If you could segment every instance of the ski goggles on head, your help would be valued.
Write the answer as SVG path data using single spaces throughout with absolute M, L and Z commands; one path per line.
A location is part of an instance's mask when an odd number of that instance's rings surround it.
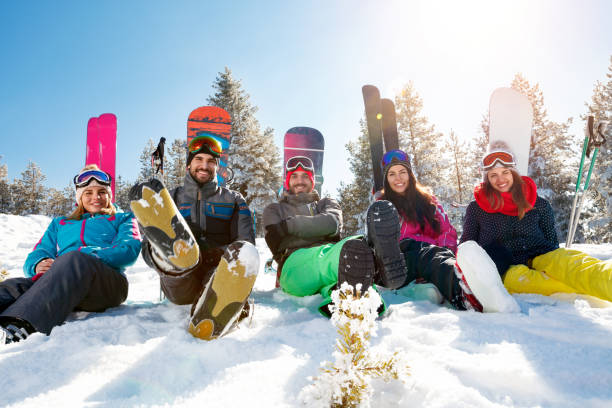
M 190 153 L 195 153 L 199 152 L 203 149 L 208 152 L 212 155 L 216 157 L 220 156 L 222 152 L 222 147 L 219 141 L 213 137 L 206 135 L 194 137 L 189 143 L 188 149 Z
M 511 153 L 503 151 L 495 151 L 485 156 L 482 160 L 482 169 L 486 171 L 491 169 L 497 165 L 498 163 L 504 166 L 508 166 L 508 167 L 516 165 L 513 155 Z
M 93 179 L 104 186 L 111 186 L 112 177 L 108 174 L 103 171 L 99 170 L 92 169 L 83 171 L 75 176 L 73 180 L 74 184 L 77 188 L 87 186 Z
M 310 158 L 303 156 L 294 156 L 287 161 L 286 166 L 286 172 L 295 171 L 299 167 L 306 171 L 312 172 L 314 175 L 314 166 L 312 161 Z
M 390 150 L 383 155 L 381 162 L 383 168 L 385 168 L 394 162 L 410 163 L 409 157 L 406 153 L 401 150 Z

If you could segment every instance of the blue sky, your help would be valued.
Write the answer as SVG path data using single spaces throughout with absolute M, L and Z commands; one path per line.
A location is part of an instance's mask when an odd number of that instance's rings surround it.
M 559 121 L 575 117 L 574 132 L 581 133 L 583 124 L 577 116 L 584 113 L 596 80 L 604 80 L 612 52 L 612 32 L 608 20 L 612 12 L 612 1 L 356 1 L 187 1 L 0 2 L 0 90 L 0 163 L 8 164 L 9 178 L 19 177 L 29 160 L 36 162 L 47 176 L 47 185 L 63 189 L 84 163 L 87 118 L 111 111 L 118 116 L 117 173 L 133 181 L 139 172 L 138 158 L 147 140 L 186 138 L 186 118 L 191 110 L 204 104 L 216 75 L 228 65 L 250 95 L 252 103 L 260 108 L 257 117 L 263 127 L 273 127 L 279 148 L 285 131 L 294 126 L 316 127 L 325 135 L 324 190 L 333 194 L 341 181 L 350 181 L 344 145 L 359 134 L 359 121 L 363 114 L 361 85 L 375 83 L 388 98 L 410 79 L 423 99 L 424 113 L 438 130 L 448 134 L 451 129 L 465 137 L 475 134 L 493 89 L 508 85 L 516 72 L 522 72 L 531 83 L 540 83 L 550 118 Z

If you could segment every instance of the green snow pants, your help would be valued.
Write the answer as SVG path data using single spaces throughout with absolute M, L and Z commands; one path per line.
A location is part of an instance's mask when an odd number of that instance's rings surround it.
M 301 297 L 308 296 L 320 293 L 324 299 L 318 308 L 319 312 L 326 317 L 330 317 L 328 306 L 331 302 L 331 292 L 336 289 L 338 281 L 338 272 L 339 258 L 342 247 L 347 240 L 354 239 L 362 239 L 360 235 L 346 238 L 336 243 L 330 243 L 319 246 L 297 250 L 288 257 L 283 266 L 280 278 L 280 285 L 282 290 L 291 295 Z M 381 296 L 382 306 L 379 314 L 383 314 L 387 308 Z

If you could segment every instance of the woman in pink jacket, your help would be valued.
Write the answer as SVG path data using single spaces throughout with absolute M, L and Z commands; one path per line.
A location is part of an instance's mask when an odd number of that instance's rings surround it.
M 384 188 L 381 198 L 389 201 L 397 208 L 401 221 L 399 246 L 406 260 L 407 276 L 404 286 L 415 280 L 429 282 L 436 286 L 444 298 L 459 310 L 473 310 L 482 311 L 482 307 L 466 285 L 458 276 L 462 276 L 456 270 L 457 234 L 443 209 L 429 189 L 418 182 L 413 173 L 408 155 L 400 150 L 391 150 L 383 156 L 382 165 L 384 173 Z

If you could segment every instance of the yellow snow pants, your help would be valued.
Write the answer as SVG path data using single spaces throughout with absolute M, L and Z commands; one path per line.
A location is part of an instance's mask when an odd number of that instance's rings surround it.
M 509 268 L 504 277 L 504 285 L 510 293 L 532 293 L 548 295 L 558 292 L 584 294 L 597 297 L 612 302 L 612 260 L 602 261 L 577 250 L 560 248 L 534 258 L 532 262 L 532 269 L 524 265 L 514 265 Z

